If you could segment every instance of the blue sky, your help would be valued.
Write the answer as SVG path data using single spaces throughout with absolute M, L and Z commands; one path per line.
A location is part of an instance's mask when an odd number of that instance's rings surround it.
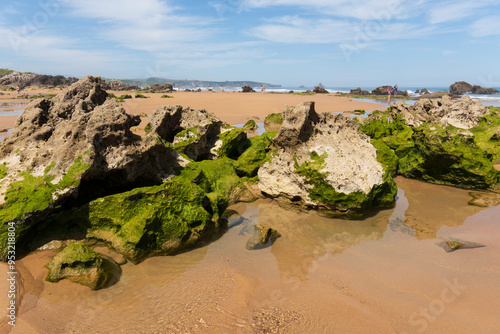
M 152 0 L 38 0 L 3 0 L 0 6 L 0 67 L 39 73 L 82 77 L 88 74 L 117 78 L 143 78 L 153 76 L 176 79 L 227 80 L 250 80 L 281 84 L 285 86 L 314 85 L 320 82 L 327 86 L 372 86 L 397 83 L 401 86 L 448 86 L 459 79 L 489 87 L 500 87 L 500 0 L 444 0 L 440 1 L 418 0 L 212 0 L 208 1 Z

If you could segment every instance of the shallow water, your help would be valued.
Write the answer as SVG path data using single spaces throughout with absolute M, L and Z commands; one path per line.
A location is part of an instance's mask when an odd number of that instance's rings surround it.
M 19 116 L 23 111 L 27 105 L 29 103 L 25 102 L 3 102 L 1 103 L 0 104 L 0 117 L 5 116 Z
M 47 271 L 43 267 L 55 252 L 41 251 L 30 255 L 18 262 L 23 278 L 23 297 L 16 327 L 10 328 L 3 323 L 0 331 L 10 329 L 12 333 L 376 333 L 500 333 L 500 292 L 498 288 L 500 281 L 500 207 L 480 208 L 468 206 L 468 191 L 397 178 L 399 188 L 397 206 L 393 209 L 381 211 L 361 220 L 328 219 L 293 208 L 283 209 L 275 201 L 263 200 L 250 204 L 239 204 L 230 208 L 240 213 L 231 217 L 227 233 L 209 245 L 180 255 L 151 258 L 138 265 L 126 264 L 119 282 L 106 290 L 96 291 L 65 281 L 55 284 L 42 281 Z M 245 248 L 251 226 L 257 223 L 274 228 L 283 235 L 270 248 L 250 251 Z M 436 243 L 450 237 L 487 244 L 484 248 L 462 249 L 449 254 Z

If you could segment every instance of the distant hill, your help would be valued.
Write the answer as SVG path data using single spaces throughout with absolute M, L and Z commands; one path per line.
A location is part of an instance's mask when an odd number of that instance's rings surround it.
M 280 85 L 272 84 L 260 82 L 248 81 L 213 81 L 191 80 L 183 80 L 167 79 L 155 77 L 150 78 L 142 79 L 115 79 L 103 78 L 107 82 L 117 80 L 122 82 L 126 85 L 136 85 L 141 87 L 145 87 L 154 84 L 159 84 L 170 83 L 174 85 L 174 87 L 190 88 L 203 87 L 218 87 L 222 86 L 227 87 L 241 87 L 247 85 L 253 87 L 258 87 L 263 85 L 269 88 L 278 88 L 282 86 Z
M 0 68 L 0 77 L 2 77 L 15 71 L 8 69 L 4 69 Z

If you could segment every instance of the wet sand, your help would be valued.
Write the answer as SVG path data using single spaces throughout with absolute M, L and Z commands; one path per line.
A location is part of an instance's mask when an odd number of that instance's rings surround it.
M 281 208 L 275 201 L 263 200 L 250 204 L 238 204 L 230 208 L 240 213 L 230 218 L 230 228 L 226 234 L 209 245 L 177 256 L 151 258 L 138 265 L 126 264 L 119 282 L 106 290 L 96 291 L 65 281 L 55 284 L 42 281 L 48 271 L 43 267 L 54 253 L 42 250 L 18 261 L 23 280 L 23 296 L 16 327 L 10 328 L 2 321 L 0 332 L 24 333 L 325 333 L 500 333 L 500 291 L 497 286 L 500 281 L 500 207 L 480 208 L 467 206 L 468 191 L 429 184 L 397 177 L 399 199 L 394 209 L 382 211 L 354 221 L 322 218 L 313 213 Z M 270 248 L 254 251 L 246 250 L 245 245 L 250 236 L 249 230 L 256 222 L 276 229 L 283 235 Z M 486 247 L 447 252 L 437 244 L 448 237 L 483 243 Z

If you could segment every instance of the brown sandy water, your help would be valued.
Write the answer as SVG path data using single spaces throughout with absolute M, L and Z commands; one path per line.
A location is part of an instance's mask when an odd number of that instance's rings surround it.
M 228 233 L 209 245 L 177 256 L 151 258 L 138 265 L 126 264 L 119 282 L 108 289 L 97 291 L 66 281 L 55 284 L 43 281 L 47 271 L 43 266 L 54 256 L 54 251 L 39 251 L 17 262 L 22 278 L 22 299 L 15 328 L 8 326 L 2 318 L 0 333 L 104 333 L 500 333 L 500 327 L 500 206 L 483 209 L 466 205 L 469 199 L 468 191 L 397 178 L 399 193 L 396 207 L 356 221 L 321 218 L 314 213 L 282 208 L 269 199 L 250 204 L 238 204 L 231 208 L 241 214 L 231 217 Z M 244 247 L 256 222 L 276 229 L 283 235 L 270 248 L 250 251 Z M 436 243 L 450 237 L 482 243 L 487 247 L 446 252 Z M 6 301 L 1 294 L 0 301 L 3 310 Z

